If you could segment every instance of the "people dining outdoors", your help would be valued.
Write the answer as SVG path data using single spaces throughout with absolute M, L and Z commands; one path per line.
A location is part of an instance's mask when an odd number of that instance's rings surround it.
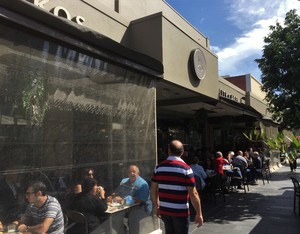
M 233 166 L 238 167 L 240 168 L 242 172 L 245 171 L 248 166 L 248 162 L 247 161 L 244 157 L 243 155 L 243 151 L 238 151 L 237 156 L 236 154 L 233 158 L 233 161 L 232 162 Z
M 254 151 L 252 155 L 251 162 L 251 164 L 252 165 L 248 166 L 251 171 L 251 176 L 252 180 L 250 180 L 250 184 L 253 185 L 257 185 L 257 181 L 256 183 L 257 177 L 257 170 L 261 170 L 262 166 L 262 161 L 259 155 L 258 151 Z
M 108 197 L 108 202 L 113 199 L 117 202 L 120 202 L 125 199 L 125 203 L 130 205 L 134 204 L 138 205 L 137 209 L 130 210 L 127 215 L 126 215 L 128 219 L 128 223 L 129 233 L 133 234 L 137 234 L 142 233 L 141 228 L 144 228 L 141 224 L 142 220 L 148 216 L 149 216 L 152 210 L 152 203 L 150 199 L 150 191 L 148 182 L 140 176 L 140 171 L 137 165 L 130 165 L 128 169 L 128 177 L 122 179 L 118 187 L 113 195 Z
M 76 194 L 73 204 L 70 209 L 81 212 L 86 218 L 88 225 L 88 232 L 90 233 L 95 230 L 100 226 L 103 221 L 103 217 L 105 216 L 105 212 L 107 209 L 107 205 L 105 197 L 105 193 L 104 188 L 99 186 L 96 180 L 90 177 L 86 177 L 82 182 L 81 186 L 82 190 L 80 193 Z M 72 233 L 80 233 L 80 229 L 76 226 L 72 229 Z
M 193 156 L 195 157 L 192 157 L 190 166 L 193 171 L 195 179 L 196 184 L 196 188 L 201 200 L 203 196 L 204 198 L 205 193 L 204 189 L 206 185 L 206 183 L 205 181 L 207 178 L 208 177 L 204 169 L 200 164 L 199 166 L 199 159 L 197 156 Z M 195 219 L 196 211 L 192 204 L 191 200 L 189 200 L 190 216 L 190 221 L 194 221 Z
M 216 154 L 214 162 L 215 164 L 216 172 L 222 175 L 223 176 L 224 174 L 223 165 L 229 165 L 229 164 L 228 160 L 224 158 L 222 153 L 221 151 L 217 151 Z
M 76 176 L 78 177 L 74 179 L 76 180 L 75 182 L 74 189 L 74 193 L 77 194 L 81 192 L 82 192 L 82 180 L 84 180 L 86 178 L 94 178 L 94 170 L 91 168 L 84 168 L 79 171 L 79 172 Z
M 234 152 L 233 151 L 229 151 L 227 155 L 227 158 L 226 158 L 229 164 L 232 164 L 232 161 L 234 156 Z
M 59 203 L 56 198 L 46 194 L 46 187 L 44 183 L 40 181 L 35 181 L 29 183 L 26 189 L 25 195 L 28 202 L 28 205 L 25 213 L 21 216 L 20 220 L 16 220 L 13 222 L 17 225 L 17 229 L 19 232 L 42 233 L 47 233 L 64 234 L 64 223 L 63 214 Z
M 254 151 L 253 153 L 252 164 L 255 169 L 261 169 L 262 167 L 262 160 L 260 156 L 258 151 Z
M 246 169 L 246 176 L 249 184 L 253 185 L 257 185 L 255 177 L 256 171 L 253 165 L 253 155 L 254 155 L 253 151 L 246 151 L 244 153 L 244 157 L 246 160 L 248 165 Z M 250 157 L 249 152 L 253 153 L 252 154 L 252 157 Z M 252 148 L 250 149 L 252 150 Z
M 204 169 L 200 164 L 199 166 L 199 158 L 196 156 L 194 156 L 191 161 L 190 167 L 192 168 L 194 175 L 194 176 L 198 176 L 200 179 L 200 183 L 199 185 L 196 184 L 196 188 L 197 188 L 198 191 L 203 190 L 206 184 L 205 181 L 207 177 L 207 175 Z M 197 187 L 197 186 L 199 186 L 200 185 L 200 187 Z

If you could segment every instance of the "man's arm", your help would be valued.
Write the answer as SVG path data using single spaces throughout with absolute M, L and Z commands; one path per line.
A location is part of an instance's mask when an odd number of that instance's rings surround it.
M 160 217 L 159 208 L 159 204 L 158 189 L 158 183 L 154 182 L 151 182 L 151 196 L 154 208 L 156 212 L 157 217 Z
M 199 225 L 196 226 L 199 227 L 203 225 L 203 219 L 201 205 L 200 198 L 197 191 L 195 186 L 191 186 L 187 187 L 190 198 L 191 201 L 194 208 L 195 208 L 196 214 L 195 219 L 195 223 Z
M 53 223 L 54 219 L 55 218 L 45 218 L 41 223 L 34 226 L 28 226 L 25 224 L 23 224 L 19 225 L 18 230 L 21 232 L 25 232 L 25 231 L 29 232 L 38 233 L 46 233 L 49 229 L 50 225 Z

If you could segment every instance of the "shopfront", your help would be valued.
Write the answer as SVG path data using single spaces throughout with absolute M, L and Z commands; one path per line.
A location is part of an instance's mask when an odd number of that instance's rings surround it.
M 42 180 L 48 186 L 48 192 L 58 198 L 65 211 L 69 204 L 68 195 L 84 169 L 90 168 L 94 170 L 94 175 L 108 195 L 114 192 L 123 177 L 127 177 L 128 166 L 134 164 L 138 166 L 142 177 L 149 181 L 156 163 L 166 156 L 167 145 L 171 139 L 179 139 L 184 143 L 186 150 L 202 157 L 210 150 L 235 150 L 243 144 L 241 140 L 242 132 L 264 116 L 265 103 L 259 97 L 257 103 L 258 109 L 254 108 L 251 90 L 244 90 L 218 76 L 218 57 L 211 51 L 209 39 L 200 33 L 163 0 L 97 1 L 74 0 L 70 1 L 55 0 L 35 1 L 16 0 L 0 1 L 0 178 L 3 182 L 6 177 L 13 177 L 21 195 L 19 202 L 24 200 L 22 191 L 30 179 Z M 3 222 L 14 218 L 4 214 L 13 214 L 7 202 L 0 202 L 0 218 Z M 111 217 L 105 221 L 110 228 L 117 222 L 115 213 Z M 153 231 L 153 222 L 151 218 L 148 223 L 152 225 L 145 233 Z M 24 203 L 20 202 L 16 213 L 22 211 Z
M 156 89 L 156 82 L 162 71 L 160 66 L 156 69 L 148 63 L 159 64 L 157 61 L 117 45 L 114 51 L 107 51 L 107 48 L 113 48 L 116 43 L 104 37 L 104 43 L 99 34 L 86 37 L 84 41 L 60 30 L 68 25 L 61 26 L 57 31 L 43 22 L 34 21 L 28 16 L 29 12 L 23 15 L 16 11 L 1 6 L 0 37 L 0 170 L 1 186 L 9 180 L 18 195 L 17 200 L 10 200 L 0 188 L 0 221 L 6 224 L 16 219 L 18 214 L 24 212 L 25 199 L 24 190 L 29 180 L 39 180 L 45 183 L 49 194 L 57 197 L 64 211 L 69 208 L 69 195 L 73 190 L 74 185 L 85 168 L 93 168 L 94 176 L 105 190 L 107 196 L 113 193 L 127 173 L 130 164 L 138 165 L 142 177 L 149 181 L 153 169 L 156 164 L 156 115 L 155 111 Z M 136 59 L 136 61 L 121 57 L 119 48 L 124 53 Z M 137 61 L 148 61 L 147 67 Z M 39 13 L 38 9 L 34 8 L 31 13 Z M 50 19 L 56 16 L 47 15 Z

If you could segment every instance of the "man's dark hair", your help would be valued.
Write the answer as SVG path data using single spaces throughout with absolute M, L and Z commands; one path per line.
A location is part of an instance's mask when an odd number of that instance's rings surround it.
M 198 164 L 199 162 L 199 158 L 196 156 L 194 156 L 191 161 L 191 164 Z
M 169 150 L 170 154 L 177 156 L 179 156 L 184 152 L 184 148 L 181 142 L 176 140 L 174 140 L 170 142 L 169 146 Z
M 41 191 L 42 195 L 45 196 L 46 194 L 47 187 L 46 186 L 43 182 L 39 181 L 33 181 L 29 182 L 29 183 L 27 187 L 32 187 L 34 193 L 36 193 L 40 191 Z

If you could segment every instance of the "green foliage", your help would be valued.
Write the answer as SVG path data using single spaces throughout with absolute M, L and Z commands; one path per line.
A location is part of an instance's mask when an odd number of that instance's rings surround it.
M 4 85 L 5 89 L 6 89 L 13 106 L 12 114 L 15 118 L 26 119 L 29 125 L 35 125 L 37 126 L 42 124 L 44 119 L 44 115 L 48 108 L 48 96 L 47 92 L 45 88 L 47 83 L 47 78 L 43 76 L 42 72 L 35 71 L 31 71 L 14 69 L 7 68 L 7 80 Z
M 32 73 L 27 73 L 26 76 L 26 85 L 23 86 L 22 95 L 22 105 L 25 112 L 25 115 L 30 124 L 39 125 L 43 123 L 44 116 L 46 111 L 48 108 L 47 98 L 47 94 L 45 89 L 45 85 L 46 79 L 45 79 L 38 74 L 36 73 L 30 74 Z
M 296 14 L 296 10 L 292 10 L 287 13 L 283 26 L 278 21 L 275 26 L 270 26 L 271 33 L 264 38 L 265 45 L 262 58 L 254 60 L 257 62 L 262 74 L 262 90 L 266 92 L 266 100 L 269 104 L 269 111 L 273 114 L 272 118 L 280 123 L 284 127 L 289 127 L 300 128 L 300 122 L 300 61 L 300 17 Z
M 263 128 L 259 130 L 257 130 L 255 129 L 250 131 L 249 134 L 247 134 L 243 132 L 243 134 L 249 141 L 253 142 L 261 140 L 265 140 L 266 136 L 266 134 Z
M 285 136 L 283 132 L 278 132 L 277 136 L 274 138 L 269 138 L 266 140 L 266 144 L 271 150 L 273 149 L 277 149 L 279 150 L 281 154 L 285 154 L 287 159 L 292 162 L 296 160 L 297 159 L 297 155 L 300 150 L 300 142 L 295 135 L 292 135 L 292 139 L 288 138 L 290 137 Z

